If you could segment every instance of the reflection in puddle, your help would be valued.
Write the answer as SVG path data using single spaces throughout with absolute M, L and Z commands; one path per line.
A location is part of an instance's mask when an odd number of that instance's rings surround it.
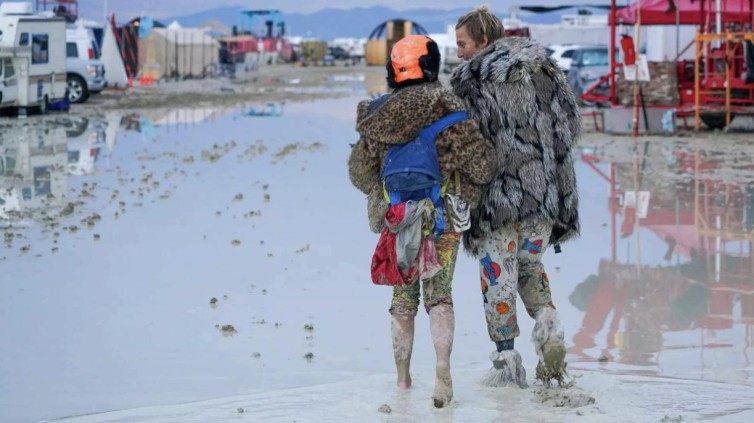
M 95 197 L 92 192 L 97 184 L 89 189 L 84 188 L 80 193 L 69 193 L 69 178 L 96 174 L 98 162 L 105 156 L 109 156 L 115 147 L 119 132 L 130 131 L 141 133 L 145 140 L 156 139 L 158 127 L 177 129 L 210 120 L 227 111 L 228 107 L 218 108 L 207 108 L 190 109 L 150 110 L 142 114 L 109 112 L 103 117 L 90 117 L 59 115 L 51 118 L 4 126 L 0 134 L 0 215 L 3 225 L 36 222 L 48 227 L 56 227 L 56 218 L 71 215 L 74 204 L 81 207 L 87 199 Z
M 62 128 L 43 125 L 12 128 L 4 128 L 0 136 L 0 219 L 24 219 L 24 210 L 60 206 L 67 190 L 66 168 L 68 157 L 65 132 Z
M 607 185 L 611 255 L 600 260 L 598 269 L 575 287 L 569 298 L 571 304 L 584 313 L 582 325 L 573 338 L 573 346 L 569 351 L 578 361 L 593 362 L 601 357 L 606 361 L 647 367 L 647 373 L 663 373 L 663 364 L 674 371 L 697 362 L 701 373 L 731 373 L 711 376 L 730 381 L 730 376 L 750 383 L 748 371 L 735 372 L 750 364 L 748 349 L 754 345 L 754 261 L 752 254 L 754 228 L 754 151 L 740 151 L 740 145 L 733 148 L 676 144 L 640 145 L 636 157 L 630 139 L 595 148 L 583 147 L 581 158 Z M 728 359 L 717 362 L 717 350 L 726 351 Z
M 284 102 L 272 103 L 268 103 L 265 105 L 254 106 L 248 109 L 243 114 L 247 116 L 264 117 L 279 117 L 283 115 L 284 108 L 286 103 Z

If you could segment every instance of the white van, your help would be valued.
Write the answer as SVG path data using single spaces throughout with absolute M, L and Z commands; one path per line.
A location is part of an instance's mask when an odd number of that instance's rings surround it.
M 48 104 L 64 99 L 66 92 L 66 25 L 63 18 L 53 18 L 34 15 L 31 3 L 3 2 L 0 6 L 0 59 L 2 70 L 0 74 L 0 84 L 1 90 L 0 107 L 36 108 L 42 113 L 46 112 Z
M 72 24 L 68 24 L 66 31 L 67 79 L 69 94 L 69 100 L 73 103 L 83 103 L 93 94 L 98 94 L 108 86 L 105 77 L 105 67 L 101 61 L 99 48 L 95 41 L 92 29 L 86 26 L 85 21 L 78 20 Z

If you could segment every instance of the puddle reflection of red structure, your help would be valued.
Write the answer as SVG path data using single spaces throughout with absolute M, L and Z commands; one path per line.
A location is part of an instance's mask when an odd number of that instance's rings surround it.
M 600 155 L 595 153 L 583 154 L 581 159 L 609 184 L 608 207 L 611 217 L 611 257 L 600 262 L 598 273 L 589 277 L 575 288 L 570 298 L 571 302 L 584 312 L 582 326 L 573 339 L 574 346 L 568 351 L 579 361 L 593 361 L 601 355 L 625 364 L 642 365 L 657 364 L 662 350 L 700 349 L 702 356 L 705 349 L 735 347 L 732 343 L 715 341 L 715 331 L 732 329 L 737 322 L 746 326 L 745 349 L 754 345 L 754 259 L 751 254 L 754 237 L 754 173 L 749 166 L 723 167 L 734 173 L 721 172 L 720 155 L 695 153 L 673 153 L 672 168 L 666 173 L 677 175 L 672 181 L 641 180 L 646 164 L 639 153 L 623 161 L 609 161 L 607 173 L 602 170 Z M 641 265 L 639 253 L 633 262 L 621 263 L 617 258 L 618 240 L 622 237 L 636 237 L 636 245 L 640 248 L 639 228 L 645 228 L 667 243 L 666 266 Z M 646 216 L 629 210 L 623 202 L 625 193 L 620 186 L 635 186 L 650 192 L 651 198 Z M 664 345 L 663 335 L 671 331 L 700 330 L 701 339 L 684 345 Z M 605 332 L 605 343 L 595 338 Z

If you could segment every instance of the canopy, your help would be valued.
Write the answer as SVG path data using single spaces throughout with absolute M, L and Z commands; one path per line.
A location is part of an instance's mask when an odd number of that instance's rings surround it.
M 641 6 L 641 25 L 676 25 L 676 10 L 670 7 L 671 3 L 680 11 L 680 17 L 679 24 L 684 25 L 699 25 L 705 21 L 708 14 L 714 22 L 715 16 L 715 2 L 706 0 L 652 0 L 641 0 L 626 7 L 618 10 L 616 14 L 616 23 L 630 25 L 637 24 L 637 4 Z M 721 13 L 723 21 L 751 21 L 750 0 L 721 0 Z

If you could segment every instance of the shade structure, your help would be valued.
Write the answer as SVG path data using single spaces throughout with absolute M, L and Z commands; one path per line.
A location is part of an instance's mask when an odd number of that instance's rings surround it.
M 637 8 L 641 7 L 641 25 L 673 25 L 677 23 L 682 25 L 697 25 L 705 22 L 707 15 L 714 19 L 715 13 L 715 2 L 707 0 L 673 0 L 672 4 L 680 11 L 678 23 L 677 20 L 677 12 L 672 8 L 670 0 L 641 0 L 616 11 L 616 24 L 632 25 L 637 22 Z M 751 9 L 750 0 L 721 0 L 722 21 L 751 21 Z

